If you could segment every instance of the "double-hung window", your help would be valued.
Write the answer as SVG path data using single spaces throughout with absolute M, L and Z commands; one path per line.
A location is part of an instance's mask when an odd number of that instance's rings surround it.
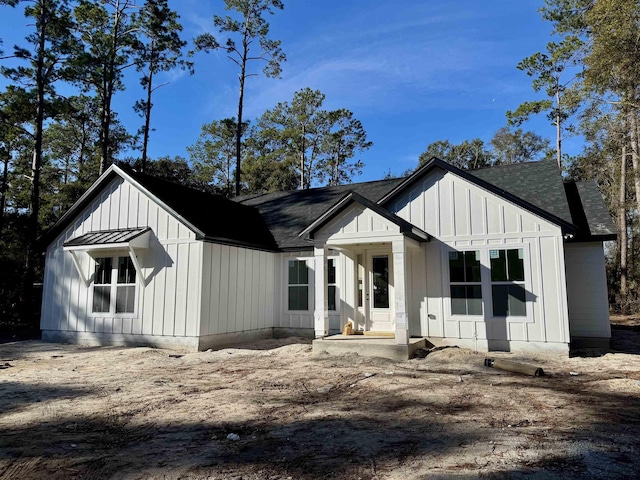
M 290 259 L 288 262 L 288 311 L 309 311 L 309 284 L 308 267 L 305 260 Z
M 95 271 L 93 285 L 93 292 L 92 313 L 130 314 L 135 312 L 136 280 L 136 271 L 130 256 L 120 256 L 118 257 L 101 257 L 95 258 Z
M 448 256 L 451 303 L 451 315 L 483 315 L 482 295 L 481 272 L 480 251 L 450 251 Z
M 493 249 L 489 251 L 491 274 L 491 288 L 493 312 L 493 317 L 526 317 L 526 296 L 524 262 L 524 251 L 521 247 L 512 249 Z

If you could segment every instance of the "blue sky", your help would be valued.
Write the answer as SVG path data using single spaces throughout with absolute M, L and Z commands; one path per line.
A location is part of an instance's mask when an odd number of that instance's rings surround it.
M 418 156 L 430 142 L 447 139 L 455 143 L 478 137 L 488 142 L 496 130 L 506 124 L 505 112 L 534 97 L 530 78 L 515 67 L 521 59 L 544 48 L 550 37 L 551 25 L 541 19 L 537 11 L 543 0 L 457 0 L 404 0 L 397 2 L 386 0 L 285 0 L 285 9 L 269 17 L 272 38 L 280 39 L 288 60 L 283 63 L 282 79 L 268 79 L 261 75 L 248 79 L 244 115 L 253 120 L 278 102 L 291 100 L 294 92 L 307 86 L 326 93 L 325 108 L 348 108 L 363 124 L 374 147 L 358 157 L 365 163 L 364 173 L 353 181 L 379 180 L 387 171 L 399 173 L 416 166 Z M 171 81 L 169 85 L 158 90 L 155 97 L 149 153 L 151 157 L 180 155 L 187 157 L 186 147 L 196 142 L 202 123 L 235 115 L 237 103 L 237 71 L 223 52 L 196 55 L 194 76 L 179 71 L 163 74 L 161 81 Z M 183 37 L 188 40 L 205 31 L 213 31 L 212 15 L 225 13 L 223 0 L 170 0 L 170 6 L 179 12 L 184 29 Z M 127 77 L 127 90 L 116 94 L 114 108 L 130 131 L 138 130 L 141 121 L 132 110 L 132 104 L 143 95 L 133 71 Z M 1 7 L 0 12 L 0 30 L 5 52 L 24 37 L 27 22 L 20 11 Z M 553 141 L 555 131 L 543 115 L 523 126 Z M 579 139 L 568 139 L 565 144 L 568 153 L 577 153 L 580 147 Z

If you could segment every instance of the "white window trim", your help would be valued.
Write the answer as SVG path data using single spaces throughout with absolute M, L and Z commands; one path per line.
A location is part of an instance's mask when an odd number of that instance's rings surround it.
M 339 276 L 340 272 L 339 267 L 339 257 L 332 255 L 327 257 L 327 268 L 329 260 L 333 260 L 334 264 L 335 274 L 335 282 L 330 284 L 328 281 L 328 267 L 327 270 L 327 290 L 326 294 L 328 297 L 329 286 L 335 286 L 335 304 L 336 308 L 332 310 L 329 308 L 329 312 L 337 313 L 340 312 L 340 297 Z
M 312 276 L 313 269 L 312 266 L 313 258 L 293 256 L 291 257 L 285 257 L 284 266 L 284 312 L 287 314 L 308 314 L 314 311 L 313 295 L 314 287 Z M 289 287 L 298 285 L 301 286 L 305 284 L 299 284 L 289 285 L 289 261 L 303 261 L 306 263 L 308 276 L 307 280 L 308 294 L 307 310 L 289 310 Z
M 461 246 L 457 247 L 449 245 L 442 249 L 441 263 L 442 267 L 442 286 L 444 315 L 447 321 L 465 321 L 469 322 L 502 321 L 509 323 L 534 323 L 533 309 L 534 305 L 531 296 L 532 286 L 530 245 L 526 243 L 513 243 L 513 244 Z M 512 249 L 523 249 L 524 263 L 524 280 L 526 312 L 526 316 L 517 316 L 493 317 L 492 284 L 490 275 L 491 271 L 489 255 L 489 250 L 509 250 Z M 483 310 L 483 315 L 468 315 L 452 314 L 450 289 L 451 285 L 448 256 L 450 251 L 464 252 L 469 251 L 480 251 L 482 304 Z
M 489 318 L 493 320 L 505 320 L 508 322 L 533 323 L 533 318 L 532 314 L 533 304 L 531 300 L 531 289 L 530 256 L 529 245 L 525 244 L 504 244 L 502 245 L 492 245 L 487 248 L 487 263 L 489 266 L 488 293 L 490 300 L 490 309 L 487 310 L 491 313 Z M 517 249 L 523 249 L 524 281 L 497 281 L 493 282 L 490 277 L 490 265 L 489 250 L 514 250 Z M 493 301 L 492 286 L 495 285 L 508 285 L 513 284 L 522 285 L 525 291 L 525 302 L 526 316 L 502 316 L 498 317 L 493 315 Z
M 133 318 L 137 318 L 138 306 L 138 300 L 140 284 L 138 280 L 139 273 L 136 267 L 136 281 L 132 283 L 123 284 L 117 283 L 118 265 L 118 261 L 120 257 L 126 257 L 130 259 L 129 252 L 125 251 L 118 253 L 111 253 L 100 256 L 96 255 L 96 258 L 111 258 L 112 264 L 110 299 L 109 312 L 93 312 L 93 304 L 95 281 L 95 274 L 97 265 L 93 265 L 93 271 L 90 278 L 89 299 L 90 316 L 93 317 Z M 135 286 L 134 303 L 134 307 L 133 312 L 122 312 L 116 313 L 116 304 L 117 290 L 118 286 Z M 105 286 L 108 284 L 98 284 L 98 286 Z
M 484 252 L 482 250 L 484 247 L 477 246 L 457 248 L 449 246 L 443 249 L 442 258 L 442 276 L 443 282 L 442 287 L 445 317 L 447 320 L 460 321 L 485 321 L 487 311 L 485 299 L 485 289 L 483 272 L 485 268 Z M 462 252 L 475 251 L 479 251 L 480 255 L 481 277 L 482 307 L 483 313 L 479 315 L 469 315 L 453 314 L 451 307 L 451 287 L 452 283 L 450 279 L 449 258 L 449 253 L 453 251 Z M 476 282 L 453 282 L 454 285 L 463 284 L 476 284 Z

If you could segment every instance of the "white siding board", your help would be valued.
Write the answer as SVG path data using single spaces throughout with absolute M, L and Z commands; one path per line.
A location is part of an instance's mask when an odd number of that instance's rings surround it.
M 246 330 L 245 325 L 245 316 L 246 304 L 250 300 L 246 294 L 246 285 L 248 269 L 247 266 L 247 249 L 237 249 L 238 253 L 237 282 L 237 295 L 236 299 L 237 303 L 237 310 L 236 321 L 234 325 L 235 331 L 241 331 Z
M 237 298 L 238 276 L 238 252 L 236 248 L 231 247 L 229 253 L 229 282 L 230 286 L 228 294 L 228 304 L 229 306 L 227 320 L 224 333 L 234 332 L 237 324 Z
M 559 342 L 563 341 L 563 330 L 560 324 L 560 300 L 557 293 L 561 291 L 560 281 L 557 271 L 555 261 L 543 261 L 541 262 L 542 268 L 542 277 L 544 280 L 543 290 L 542 294 L 545 299 L 544 306 L 544 313 L 545 325 L 546 341 L 555 342 Z M 544 259 L 552 260 L 556 247 L 555 238 L 545 237 L 540 238 L 541 252 Z M 553 319 L 557 321 L 550 321 Z
M 201 296 L 202 254 L 202 242 L 188 242 L 189 272 L 187 279 L 187 309 L 186 336 L 197 336 L 200 328 L 200 308 Z
M 580 243 L 565 245 L 566 278 L 570 332 L 572 336 L 585 337 L 598 337 L 607 338 L 611 337 L 605 267 L 605 263 L 603 247 L 601 242 Z
M 158 206 L 136 187 L 121 179 L 115 179 L 103 189 L 92 203 L 79 213 L 75 222 L 53 241 L 48 251 L 43 298 L 42 328 L 46 330 L 64 330 L 93 333 L 107 333 L 131 335 L 150 334 L 167 336 L 184 335 L 186 329 L 188 301 L 199 305 L 199 290 L 188 290 L 190 283 L 198 286 L 201 258 L 189 258 L 201 254 L 197 246 L 190 248 L 188 242 L 195 238 L 195 234 Z M 136 311 L 135 315 L 91 314 L 91 286 L 87 287 L 81 280 L 69 253 L 62 250 L 64 241 L 91 231 L 137 227 L 150 226 L 154 232 L 150 250 L 138 253 L 146 286 L 136 285 Z M 93 273 L 93 262 L 86 253 L 80 252 L 79 261 L 86 278 L 90 278 Z M 125 250 L 105 253 L 119 256 L 128 254 Z M 199 316 L 197 312 L 192 316 L 194 325 L 198 323 Z
M 528 341 L 527 337 L 526 324 L 519 322 L 508 322 L 509 332 L 509 340 L 516 341 Z
M 223 280 L 220 284 L 220 302 L 218 308 L 219 313 L 218 322 L 218 329 L 217 333 L 227 333 L 227 329 L 229 312 L 228 300 L 229 296 L 230 274 L 230 246 L 222 245 L 218 247 L 221 252 L 221 262 L 220 275 Z
M 163 335 L 164 329 L 164 314 L 165 312 L 164 307 L 165 287 L 166 283 L 167 265 L 156 274 L 154 281 L 155 284 L 153 301 L 154 307 L 154 313 L 152 321 L 152 335 Z
M 260 298 L 259 294 L 260 290 L 261 260 L 260 252 L 253 250 L 251 253 L 251 260 L 252 272 L 249 277 L 251 297 L 251 308 L 248 320 L 248 326 L 247 330 L 252 330 L 266 327 L 266 315 L 260 313 Z
M 417 196 L 414 191 L 398 196 L 392 211 L 435 237 L 425 248 L 426 266 L 426 310 L 420 317 L 421 333 L 425 336 L 469 339 L 488 335 L 520 342 L 567 342 L 566 327 L 566 298 L 563 288 L 564 267 L 562 262 L 563 242 L 560 228 L 544 219 L 456 175 L 435 170 L 426 175 L 422 183 L 425 192 Z M 528 289 L 527 317 L 522 319 L 514 318 L 501 322 L 489 318 L 491 297 L 490 282 L 484 284 L 483 290 L 485 319 L 474 323 L 471 319 L 446 317 L 449 306 L 448 264 L 443 259 L 443 252 L 448 244 L 461 249 L 476 249 L 486 252 L 490 248 L 514 248 L 522 245 L 527 247 Z M 414 213 L 422 209 L 422 218 L 418 218 Z
M 273 313 L 274 297 L 269 292 L 269 286 L 274 284 L 273 269 L 269 259 L 277 254 L 217 244 L 204 244 L 204 249 L 211 249 L 210 260 L 205 253 L 205 269 L 203 275 L 203 298 L 209 298 L 206 308 L 202 309 L 202 322 L 208 324 L 208 329 L 201 329 L 202 334 L 211 335 L 240 332 L 273 327 Z
M 439 209 L 440 215 L 440 228 L 439 237 L 445 237 L 453 236 L 456 234 L 453 230 L 453 208 L 451 200 L 453 196 L 452 185 L 449 179 L 445 177 L 444 179 L 438 182 L 439 188 L 439 195 L 433 207 Z
M 221 300 L 220 293 L 220 284 L 226 280 L 221 277 L 221 249 L 219 245 L 211 244 L 206 244 L 205 247 L 208 247 L 211 251 L 211 255 L 210 272 L 211 276 L 210 285 L 210 297 L 208 313 L 209 315 L 209 323 L 208 334 L 216 334 L 220 333 L 220 304 Z M 206 291 L 207 285 L 203 284 L 204 291 Z
M 163 314 L 164 312 L 163 331 L 163 335 L 168 336 L 175 335 L 175 294 L 178 282 L 177 277 L 177 264 L 179 266 L 178 249 L 176 244 L 171 244 L 167 246 L 167 252 L 172 260 L 171 266 L 165 267 L 165 290 Z
M 286 328 L 300 328 L 313 329 L 314 289 L 314 259 L 312 252 L 288 252 L 279 255 L 277 261 L 279 265 L 277 269 L 278 274 L 276 283 L 280 285 L 279 300 L 279 319 L 275 318 L 275 326 Z M 291 312 L 287 311 L 288 301 L 287 303 L 288 281 L 287 263 L 289 259 L 296 259 L 306 259 L 309 270 L 309 288 L 310 292 L 309 301 L 309 311 L 305 312 Z
M 519 233 L 519 224 L 520 226 L 519 215 L 511 209 L 503 209 L 504 227 L 504 233 Z
M 212 244 L 207 243 L 203 247 L 203 258 L 202 262 L 203 266 L 202 283 L 203 287 L 202 291 L 201 314 L 200 335 L 207 335 L 211 334 L 211 323 L 216 317 L 212 309 L 212 299 L 213 293 L 212 284 L 213 270 L 212 263 L 213 249 Z
M 486 219 L 485 202 L 485 198 L 480 196 L 477 192 L 473 192 L 469 190 L 470 200 L 469 198 L 470 205 L 469 207 L 471 212 L 470 216 L 470 228 L 472 236 L 485 235 L 486 225 L 485 226 Z
M 452 182 L 454 214 L 455 235 L 470 235 L 470 230 L 469 226 L 471 219 L 468 207 L 468 196 L 469 190 L 456 185 L 454 182 Z
M 460 338 L 470 339 L 474 338 L 475 332 L 475 321 L 460 321 L 459 324 L 460 334 Z
M 500 205 L 492 201 L 485 199 L 486 203 L 486 208 L 487 230 L 488 234 L 502 234 L 501 223 L 501 214 Z
M 455 338 L 460 338 L 459 329 L 460 322 L 449 321 L 445 321 L 444 324 L 444 337 Z

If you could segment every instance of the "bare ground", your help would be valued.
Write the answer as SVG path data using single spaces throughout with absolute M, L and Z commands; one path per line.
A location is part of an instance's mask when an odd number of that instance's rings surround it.
M 101 478 L 330 479 L 533 478 L 638 478 L 640 463 L 640 327 L 629 322 L 614 331 L 614 350 L 608 352 L 582 351 L 569 358 L 551 355 L 490 354 L 494 357 L 523 361 L 542 367 L 547 375 L 539 379 L 483 367 L 484 354 L 453 348 L 432 351 L 426 358 L 400 362 L 350 356 L 311 355 L 309 343 L 300 339 L 263 341 L 241 348 L 181 355 L 170 351 L 146 348 L 83 347 L 27 341 L 0 345 L 0 478 Z

